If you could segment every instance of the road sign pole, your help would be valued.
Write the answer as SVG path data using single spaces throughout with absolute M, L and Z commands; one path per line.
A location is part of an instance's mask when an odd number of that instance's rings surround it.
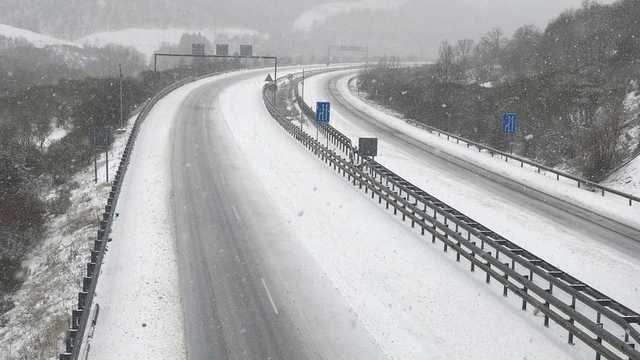
M 97 160 L 97 149 L 94 145 L 94 183 L 96 183 L 97 185 L 98 179 Z
M 108 184 L 109 180 L 109 153 L 108 148 L 106 148 L 105 153 L 106 164 L 105 168 L 106 172 L 106 181 Z
M 119 88 L 120 96 L 120 129 L 124 129 L 123 108 L 123 79 L 122 66 L 120 63 L 119 66 L 120 90 Z
M 303 67 L 302 72 L 302 103 L 304 103 L 304 89 L 305 75 L 305 71 Z M 304 117 L 303 111 L 301 105 L 300 107 L 300 126 L 301 132 L 303 129 L 303 115 Z
M 275 57 L 274 74 L 274 97 L 273 99 L 274 107 L 276 106 L 277 98 L 277 73 L 278 61 L 277 57 Z

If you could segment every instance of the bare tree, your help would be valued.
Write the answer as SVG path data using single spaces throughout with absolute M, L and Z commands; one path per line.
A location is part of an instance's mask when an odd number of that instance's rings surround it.
M 456 58 L 455 51 L 452 45 L 447 41 L 443 41 L 440 46 L 439 52 L 439 56 L 438 61 L 436 65 L 436 74 L 437 80 L 443 83 L 447 83 L 452 82 L 456 79 Z

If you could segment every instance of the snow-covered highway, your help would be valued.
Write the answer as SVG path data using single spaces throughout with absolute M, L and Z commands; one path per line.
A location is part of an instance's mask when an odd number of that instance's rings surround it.
M 481 223 L 629 306 L 633 309 L 640 309 L 640 245 L 637 227 L 640 208 L 628 206 L 622 201 L 619 208 L 611 205 L 618 199 L 598 199 L 600 196 L 531 172 L 522 180 L 519 165 L 511 165 L 456 145 L 416 128 L 361 101 L 348 90 L 347 82 L 354 74 L 353 70 L 321 75 L 308 79 L 306 83 L 306 103 L 328 100 L 332 102 L 332 122 L 335 127 L 353 139 L 359 136 L 375 136 L 380 138 L 380 162 Z M 594 199 L 586 203 L 593 207 L 579 212 L 567 202 L 578 197 Z M 604 220 L 594 212 L 600 210 L 609 216 L 612 209 L 618 212 L 616 221 Z M 514 177 L 508 177 L 498 171 L 500 167 L 513 167 Z M 490 162 L 498 164 L 492 168 Z M 622 280 L 627 286 L 620 286 Z M 559 194 L 567 194 L 564 199 Z
M 542 327 L 542 320 L 520 310 L 518 304 L 505 302 L 499 292 L 486 287 L 482 275 L 473 276 L 367 198 L 356 191 L 280 128 L 266 110 L 260 94 L 266 70 L 254 70 L 217 76 L 185 86 L 160 101 L 142 126 L 118 207 L 119 214 L 97 292 L 101 310 L 91 347 L 89 359 L 135 358 L 160 359 L 427 359 L 583 359 L 588 349 L 566 346 L 566 332 Z M 632 260 L 620 267 L 626 271 L 638 270 Z

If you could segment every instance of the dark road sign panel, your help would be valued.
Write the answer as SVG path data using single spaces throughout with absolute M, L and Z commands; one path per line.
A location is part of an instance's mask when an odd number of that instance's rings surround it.
M 317 102 L 316 105 L 316 121 L 322 123 L 329 123 L 330 121 L 330 103 L 328 102 Z
M 193 44 L 192 45 L 192 55 L 203 56 L 205 55 L 205 44 L 199 43 L 195 43 Z
M 227 44 L 217 44 L 216 47 L 216 55 L 221 56 L 228 56 L 229 54 L 229 45 Z
M 346 51 L 363 52 L 367 51 L 367 49 L 366 47 L 358 46 L 338 46 L 337 49 L 341 51 Z
M 377 156 L 378 152 L 378 138 L 359 138 L 359 142 L 358 149 L 360 155 L 364 157 L 373 157 Z
M 240 45 L 240 56 L 247 57 L 253 56 L 253 50 L 252 45 Z
M 113 132 L 111 127 L 97 127 L 95 128 L 91 128 L 90 139 L 92 144 L 97 147 L 109 147 L 113 142 Z

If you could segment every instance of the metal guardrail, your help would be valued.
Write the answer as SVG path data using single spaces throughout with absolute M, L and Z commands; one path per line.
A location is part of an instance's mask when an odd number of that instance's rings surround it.
M 405 121 L 409 124 L 419 128 L 446 138 L 450 141 L 455 140 L 458 144 L 462 143 L 467 145 L 468 148 L 472 146 L 477 148 L 479 152 L 486 151 L 493 157 L 496 154 L 504 158 L 506 162 L 512 160 L 520 163 L 522 168 L 526 164 L 536 169 L 539 174 L 542 170 L 556 175 L 556 181 L 562 177 L 576 182 L 578 187 L 581 188 L 585 185 L 593 189 L 597 189 L 603 196 L 607 193 L 613 194 L 625 198 L 630 206 L 635 202 L 640 203 L 640 197 L 635 196 L 612 188 L 601 185 L 597 183 L 553 168 L 523 157 L 507 153 L 489 146 L 476 142 L 455 134 L 447 132 L 426 124 L 414 120 L 406 119 Z M 351 82 L 357 78 L 357 75 L 349 80 L 349 87 L 351 87 Z
M 521 308 L 526 311 L 528 303 L 544 315 L 544 326 L 548 327 L 551 320 L 568 331 L 568 344 L 574 344 L 576 337 L 596 352 L 596 359 L 604 358 L 616 360 L 640 360 L 640 352 L 635 348 L 640 342 L 640 314 L 634 311 L 606 295 L 487 228 L 412 184 L 375 161 L 360 158 L 355 150 L 339 136 L 340 132 L 329 125 L 319 128 L 332 144 L 350 160 L 343 158 L 339 153 L 320 143 L 294 124 L 271 103 L 269 92 L 274 90 L 264 87 L 264 101 L 270 113 L 289 133 L 322 160 L 349 181 L 381 204 L 385 204 L 386 210 L 392 208 L 394 215 L 401 215 L 403 221 L 410 221 L 412 228 L 419 229 L 421 235 L 430 234 L 432 242 L 441 241 L 444 252 L 454 253 L 458 262 L 463 258 L 468 261 L 472 272 L 478 268 L 485 272 L 487 285 L 493 279 L 502 286 L 503 296 L 508 297 L 510 291 L 522 300 Z
M 99 275 L 109 238 L 117 204 L 124 177 L 128 167 L 135 142 L 141 125 L 157 102 L 172 91 L 186 84 L 212 75 L 212 74 L 201 77 L 191 77 L 177 82 L 165 88 L 145 103 L 141 111 L 136 118 L 114 178 L 104 211 L 102 215 L 93 248 L 90 252 L 90 259 L 86 267 L 86 274 L 82 280 L 82 287 L 79 293 L 76 308 L 72 310 L 70 324 L 65 337 L 64 344 L 65 350 L 59 354 L 59 360 L 76 360 L 80 358 L 80 353 L 88 326 Z M 97 315 L 97 310 L 92 322 L 95 323 Z

